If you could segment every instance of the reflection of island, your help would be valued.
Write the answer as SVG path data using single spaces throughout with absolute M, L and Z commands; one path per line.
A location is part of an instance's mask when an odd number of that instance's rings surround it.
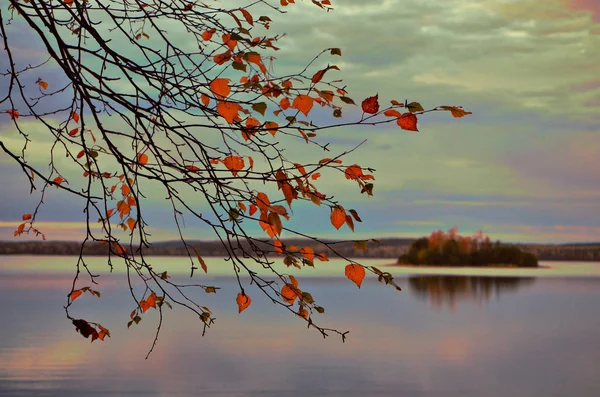
M 461 236 L 457 234 L 458 229 L 454 227 L 447 232 L 439 231 L 433 232 L 429 238 L 422 238 L 417 240 L 410 245 L 408 252 L 399 258 L 398 264 L 411 265 L 440 266 L 477 266 L 506 267 L 538 267 L 538 261 L 536 256 L 513 245 L 509 245 L 498 243 L 492 244 L 489 237 L 484 237 L 481 232 L 472 237 Z
M 419 297 L 428 300 L 435 306 L 440 307 L 445 303 L 450 307 L 455 308 L 458 301 L 465 301 L 482 302 L 490 300 L 494 296 L 498 296 L 502 293 L 507 292 L 514 292 L 520 287 L 533 284 L 536 278 L 512 277 L 466 276 L 449 276 L 427 275 L 409 277 L 409 283 L 411 291 Z

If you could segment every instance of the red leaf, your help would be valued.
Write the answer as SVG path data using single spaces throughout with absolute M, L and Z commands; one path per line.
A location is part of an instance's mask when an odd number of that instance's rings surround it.
M 21 116 L 20 115 L 18 111 L 14 109 L 9 109 L 11 110 L 7 110 L 7 115 L 8 113 L 12 120 L 17 119 Z
M 72 301 L 73 301 L 78 298 L 78 297 L 82 295 L 83 292 L 80 290 L 73 290 L 69 296 L 71 300 Z
M 213 35 L 216 31 L 216 29 L 210 29 L 202 33 L 202 36 L 203 40 L 207 41 L 211 39 Z
M 374 114 L 378 112 L 379 111 L 378 94 L 374 95 L 376 96 L 369 97 L 365 99 L 362 103 L 362 108 L 364 113 Z
M 23 221 L 24 219 L 24 221 L 32 219 L 32 215 L 30 214 L 24 214 L 22 218 Z
M 412 131 L 418 131 L 417 126 L 417 120 L 418 122 L 417 116 L 412 113 L 408 112 L 403 114 L 398 118 L 397 123 L 402 129 Z

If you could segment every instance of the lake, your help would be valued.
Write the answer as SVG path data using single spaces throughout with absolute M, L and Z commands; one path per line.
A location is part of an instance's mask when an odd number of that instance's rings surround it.
M 385 268 L 393 273 L 403 292 L 381 285 L 369 274 L 360 290 L 342 275 L 345 262 L 331 261 L 296 272 L 301 288 L 310 292 L 327 313 L 313 316 L 320 325 L 350 331 L 346 344 L 333 334 L 325 340 L 304 322 L 272 304 L 251 287 L 247 290 L 254 300 L 246 311 L 238 315 L 235 299 L 238 289 L 226 263 L 217 259 L 208 259 L 209 275 L 197 274 L 195 281 L 222 287 L 217 294 L 202 294 L 200 303 L 212 308 L 217 321 L 203 338 L 201 322 L 182 309 L 166 310 L 162 332 L 154 352 L 145 360 L 158 320 L 157 312 L 149 311 L 140 324 L 126 328 L 133 307 L 123 273 L 106 274 L 101 257 L 90 260 L 101 275 L 101 300 L 84 293 L 73 305 L 73 314 L 98 322 L 111 330 L 112 337 L 92 343 L 78 335 L 62 310 L 71 281 L 74 258 L 0 256 L 0 396 L 179 396 L 196 395 L 219 396 L 469 396 L 478 397 L 533 396 L 600 396 L 600 263 L 541 262 L 542 269 L 483 269 Z M 184 258 L 152 258 L 153 267 L 183 274 L 187 271 Z M 390 260 L 364 260 L 364 264 L 381 267 Z

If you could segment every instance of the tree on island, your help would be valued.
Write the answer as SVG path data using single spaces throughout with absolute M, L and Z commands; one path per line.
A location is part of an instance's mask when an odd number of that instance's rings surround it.
M 307 247 L 286 246 L 284 235 L 306 238 L 318 243 L 322 240 L 285 226 L 292 215 L 302 214 L 308 204 L 319 206 L 334 228 L 354 228 L 361 218 L 355 209 L 345 208 L 319 178 L 328 172 L 356 185 L 358 192 L 370 197 L 374 189 L 373 169 L 363 165 L 344 163 L 344 156 L 353 150 L 333 154 L 329 144 L 317 136 L 335 127 L 395 124 L 401 129 L 415 132 L 420 114 L 443 110 L 458 118 L 471 113 L 456 106 L 440 106 L 426 110 L 417 102 L 388 98 L 382 106 L 374 87 L 372 96 L 355 102 L 339 79 L 335 60 L 342 55 L 340 48 L 324 48 L 305 67 L 293 73 L 275 74 L 275 54 L 282 36 L 269 34 L 273 14 L 284 13 L 294 0 L 248 2 L 245 6 L 230 8 L 184 0 L 9 0 L 8 9 L 0 9 L 0 36 L 4 45 L 0 116 L 7 136 L 9 128 L 21 144 L 0 140 L 2 151 L 19 165 L 32 188 L 40 197 L 39 204 L 23 215 L 14 236 L 27 233 L 46 238 L 36 224 L 44 199 L 54 188 L 81 199 L 87 227 L 65 308 L 67 316 L 84 337 L 104 339 L 109 331 L 96 322 L 71 317 L 69 309 L 81 294 L 99 295 L 95 270 L 89 268 L 83 251 L 88 244 L 103 244 L 111 271 L 115 257 L 123 261 L 129 279 L 133 310 L 128 325 L 138 324 L 149 309 L 157 309 L 161 323 L 164 308 L 179 304 L 198 315 L 206 330 L 214 321 L 212 310 L 191 299 L 187 289 L 170 277 L 168 270 L 152 266 L 145 254 L 150 242 L 144 209 L 149 197 L 166 197 L 181 241 L 187 250 L 192 278 L 198 269 L 208 270 L 201 253 L 188 242 L 183 223 L 192 219 L 210 228 L 225 248 L 240 289 L 236 299 L 240 313 L 252 304 L 248 287 L 251 283 L 275 303 L 302 319 L 324 336 L 333 331 L 344 338 L 346 333 L 316 325 L 313 315 L 325 311 L 293 275 L 277 271 L 269 254 L 276 253 L 292 271 L 329 258 Z M 395 287 L 392 275 L 342 256 L 348 262 L 345 273 L 359 288 L 367 270 Z M 298 161 L 289 155 L 303 144 L 310 148 L 311 160 Z M 312 0 L 315 5 L 328 11 L 332 8 L 329 0 Z M 219 287 L 198 283 L 196 287 L 213 294 Z M 26 41 L 32 50 L 21 51 L 15 40 Z M 335 255 L 337 242 L 323 242 Z M 264 238 L 252 232 L 254 224 L 264 231 Z M 269 277 L 257 274 L 257 268 L 270 270 Z M 368 242 L 355 241 L 361 250 Z M 46 148 L 47 159 L 40 157 Z M 91 228 L 98 222 L 101 230 Z
M 484 236 L 480 231 L 471 237 L 458 235 L 458 227 L 453 227 L 445 233 L 440 230 L 432 232 L 429 238 L 424 237 L 417 240 L 410 245 L 408 252 L 399 258 L 398 264 L 446 266 L 505 266 L 528 267 L 538 267 L 538 262 L 536 256 L 513 245 L 502 244 L 498 241 L 494 245 L 488 236 Z

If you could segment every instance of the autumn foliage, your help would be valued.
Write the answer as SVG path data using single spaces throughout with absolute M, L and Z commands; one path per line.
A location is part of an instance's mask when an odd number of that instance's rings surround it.
M 252 294 L 261 292 L 326 336 L 330 332 L 344 333 L 316 325 L 315 315 L 325 311 L 293 275 L 273 267 L 273 256 L 291 271 L 329 259 L 326 253 L 286 244 L 286 238 L 300 236 L 316 242 L 321 240 L 289 227 L 290 218 L 301 216 L 307 206 L 317 206 L 332 226 L 325 234 L 347 227 L 352 233 L 362 220 L 357 210 L 343 205 L 328 188 L 325 176 L 356 186 L 357 195 L 374 195 L 375 171 L 364 164 L 347 164 L 344 157 L 352 150 L 335 154 L 323 139 L 333 126 L 390 124 L 399 130 L 418 131 L 419 118 L 430 112 L 446 112 L 457 118 L 471 114 L 456 106 L 440 106 L 425 110 L 418 102 L 397 98 L 380 98 L 375 80 L 372 96 L 354 99 L 338 77 L 344 70 L 335 64 L 343 52 L 338 48 L 325 48 L 295 74 L 280 76 L 274 73 L 276 60 L 273 55 L 286 41 L 270 33 L 271 13 L 283 12 L 286 7 L 310 6 L 289 0 L 252 2 L 238 8 L 226 9 L 218 3 L 150 1 L 115 2 L 102 0 L 37 1 L 9 0 L 10 18 L 1 13 L 2 37 L 10 44 L 13 36 L 26 34 L 48 53 L 48 63 L 11 63 L 11 70 L 1 75 L 8 83 L 1 87 L 21 86 L 24 90 L 7 90 L 0 103 L 0 117 L 24 142 L 21 153 L 1 144 L 1 148 L 20 165 L 32 188 L 45 193 L 49 186 L 81 199 L 88 227 L 82 243 L 105 245 L 110 267 L 118 257 L 132 276 L 136 274 L 143 288 L 131 288 L 133 309 L 127 325 L 138 324 L 143 317 L 177 303 L 197 314 L 205 329 L 213 323 L 212 310 L 188 298 L 187 291 L 157 264 L 151 264 L 143 251 L 151 242 L 144 209 L 148 197 L 164 199 L 173 214 L 173 223 L 189 255 L 190 271 L 198 289 L 215 294 L 219 287 L 204 284 L 194 270 L 209 271 L 201 254 L 189 244 L 184 219 L 194 218 L 212 232 L 228 248 L 230 264 L 240 282 L 240 291 L 235 299 L 240 313 L 250 310 Z M 74 301 L 86 293 L 98 296 L 95 291 L 79 286 L 85 274 L 95 284 L 96 278 L 82 253 L 77 261 L 77 274 L 67 300 L 67 314 L 81 335 L 100 340 L 109 333 L 99 325 L 69 316 Z M 390 274 L 343 257 L 346 262 L 345 275 L 360 288 L 368 270 L 386 284 L 395 285 Z M 50 166 L 41 166 L 28 156 L 28 148 L 47 138 L 52 140 Z M 39 207 L 24 215 L 14 234 L 32 233 L 44 236 L 34 225 L 43 210 Z M 309 146 L 311 157 L 293 158 L 289 147 Z M 41 128 L 31 133 L 22 120 L 35 120 Z M 330 0 L 311 1 L 322 9 L 332 9 Z M 251 289 L 239 276 L 245 273 L 258 288 Z M 8 44 L 4 53 L 12 60 L 17 49 Z M 55 161 L 59 153 L 73 164 L 69 167 Z M 367 250 L 367 240 L 354 241 L 357 250 Z M 330 115 L 322 123 L 313 118 L 316 113 Z M 254 269 L 268 269 L 270 276 L 259 275 Z M 185 31 L 184 44 L 174 34 Z M 248 242 L 251 249 L 241 249 L 240 241 Z M 325 243 L 335 255 L 335 243 Z M 8 22 L 19 19 L 18 28 Z

